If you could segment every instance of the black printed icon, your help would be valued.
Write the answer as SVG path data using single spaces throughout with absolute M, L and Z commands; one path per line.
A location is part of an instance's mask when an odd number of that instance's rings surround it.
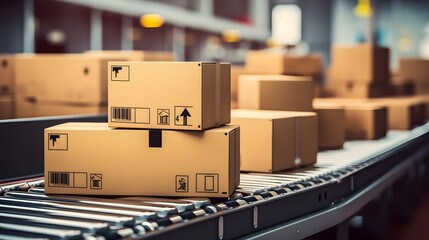
M 90 175 L 90 188 L 93 189 L 102 189 L 102 174 L 98 174 L 92 173 Z
M 177 175 L 176 178 L 176 192 L 188 192 L 189 184 L 189 177 L 186 175 Z
M 175 106 L 175 125 L 190 126 L 192 126 L 190 119 L 192 116 L 190 112 L 191 112 L 192 107 L 190 106 Z
M 50 133 L 52 134 L 48 134 L 48 150 L 68 150 L 68 134 L 60 133 Z
M 170 110 L 168 109 L 157 109 L 158 125 L 169 125 L 170 123 Z
M 49 140 L 52 141 L 52 144 L 55 148 L 55 142 L 56 142 L 59 137 L 60 139 L 60 135 L 58 134 L 59 135 L 55 134 L 51 134 L 49 137 Z
M 130 70 L 129 66 L 121 65 L 116 65 L 111 67 L 111 80 L 114 81 L 129 81 L 130 75 Z

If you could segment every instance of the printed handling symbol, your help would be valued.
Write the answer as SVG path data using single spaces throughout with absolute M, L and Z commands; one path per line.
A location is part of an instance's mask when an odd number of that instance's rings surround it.
M 182 177 L 179 181 L 179 185 L 180 185 L 178 189 L 176 190 L 181 191 L 186 191 L 187 189 L 187 184 L 185 179 L 183 178 Z
M 116 66 L 118 67 L 113 67 L 113 69 L 112 69 L 115 73 L 115 78 L 119 77 L 117 76 L 120 70 L 122 70 L 122 67 L 120 67 Z
M 60 139 L 60 135 L 52 134 L 49 136 L 49 140 L 52 140 L 52 146 L 55 146 L 55 142 L 56 142 L 59 137 Z

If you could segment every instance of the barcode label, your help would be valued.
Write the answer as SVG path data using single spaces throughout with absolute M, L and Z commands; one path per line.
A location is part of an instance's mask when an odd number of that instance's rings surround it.
M 64 172 L 49 172 L 49 181 L 50 185 L 63 186 L 70 186 L 70 173 Z
M 132 119 L 132 114 L 131 108 L 113 107 L 112 110 L 112 120 L 117 121 L 131 121 Z

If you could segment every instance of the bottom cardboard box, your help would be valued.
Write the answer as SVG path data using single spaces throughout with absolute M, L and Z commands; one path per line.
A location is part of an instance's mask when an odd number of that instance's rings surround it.
M 16 98 L 15 110 L 15 114 L 16 118 L 40 117 L 49 116 L 75 115 L 82 114 L 88 114 L 107 113 L 107 104 L 93 105 L 84 105 L 72 104 L 60 102 L 46 102 L 34 101 L 30 98 Z
M 13 96 L 11 95 L 0 95 L 0 119 L 10 119 L 14 118 L 14 103 Z
M 228 125 L 205 131 L 138 130 L 134 129 L 117 129 L 109 128 L 106 123 L 67 123 L 45 129 L 44 143 L 45 159 L 45 193 L 50 194 L 116 195 L 168 196 L 229 197 L 235 190 L 239 183 L 239 168 L 240 130 L 238 126 Z
M 320 150 L 335 149 L 342 148 L 345 141 L 345 124 L 346 126 L 345 112 L 344 108 L 338 104 L 332 103 L 314 103 L 313 107 L 318 117 L 318 145 Z
M 315 163 L 317 159 L 317 117 L 315 113 L 307 112 L 272 111 L 264 110 L 247 110 L 237 109 L 231 111 L 231 123 L 240 126 L 241 132 L 241 164 L 240 169 L 243 171 L 266 172 L 273 172 L 297 167 Z

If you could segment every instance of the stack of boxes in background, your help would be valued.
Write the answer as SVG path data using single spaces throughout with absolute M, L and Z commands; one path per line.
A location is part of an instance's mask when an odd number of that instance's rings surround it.
M 224 125 L 230 122 L 230 64 L 193 62 L 109 62 L 108 84 L 109 96 L 108 103 L 109 123 L 71 123 L 55 126 L 45 130 L 45 193 L 103 195 L 195 196 L 214 197 L 229 197 L 235 190 L 239 183 L 240 143 L 240 130 L 238 126 Z
M 237 77 L 237 105 L 239 109 L 232 110 L 232 123 L 241 126 L 241 170 L 245 171 L 268 172 L 274 172 L 312 164 L 317 161 L 318 139 L 318 130 L 317 115 L 313 112 L 312 103 L 314 95 L 314 79 L 320 77 L 322 70 L 322 64 L 320 56 L 316 55 L 304 56 L 292 56 L 283 51 L 273 50 L 265 50 L 261 51 L 250 51 L 246 57 L 244 73 Z
M 13 55 L 0 55 L 0 119 L 8 119 L 14 117 L 14 91 L 15 93 L 14 84 L 14 73 L 13 75 L 14 68 Z
M 376 139 L 385 136 L 388 129 L 410 129 L 425 122 L 425 101 L 421 98 L 400 96 L 406 94 L 412 94 L 413 82 L 409 81 L 412 77 L 409 62 L 401 60 L 401 64 L 399 74 L 390 81 L 389 60 L 389 49 L 382 47 L 366 44 L 354 46 L 333 46 L 332 51 L 332 63 L 327 81 L 325 85 L 328 92 L 337 98 L 316 99 L 314 103 L 315 109 L 326 103 L 335 103 L 345 108 L 346 114 L 346 133 L 347 139 Z M 425 74 L 419 74 L 420 77 Z
M 332 62 L 325 87 L 332 92 L 337 97 L 368 98 L 385 96 L 385 92 L 389 85 L 389 49 L 387 48 L 366 44 L 354 46 L 347 46 L 335 45 L 332 47 L 331 56 Z
M 0 57 L 1 62 L 0 73 L 0 118 L 17 118 L 82 114 L 103 113 L 107 112 L 107 68 L 107 62 L 112 60 L 145 61 L 171 61 L 175 59 L 173 52 L 145 51 L 91 51 L 81 54 L 28 54 L 4 55 Z

